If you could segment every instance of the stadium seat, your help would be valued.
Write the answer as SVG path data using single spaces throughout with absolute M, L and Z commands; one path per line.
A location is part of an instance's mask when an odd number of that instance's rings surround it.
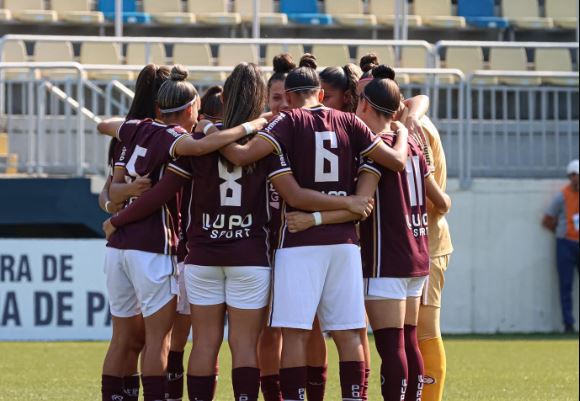
M 276 25 L 288 25 L 288 16 L 283 13 L 275 13 L 274 4 L 273 0 L 260 0 L 260 23 L 263 25 L 275 26 Z M 241 16 L 243 22 L 251 22 L 253 19 L 253 0 L 235 0 L 235 9 Z
M 227 0 L 188 0 L 188 7 L 190 11 L 194 11 L 199 23 L 210 25 L 222 25 L 226 26 L 237 25 L 241 23 L 241 14 L 228 12 L 228 4 Z
M 183 12 L 181 7 L 182 3 L 181 0 L 166 0 L 162 1 L 156 0 L 143 0 L 143 10 L 150 15 L 154 22 L 164 25 L 186 25 L 195 24 L 196 18 L 194 14 L 189 12 Z
M 146 43 L 131 43 L 127 45 L 126 64 L 131 65 L 143 65 L 151 63 L 159 65 L 165 65 L 167 61 L 165 46 L 161 43 L 149 43 L 150 58 L 147 60 Z
M 425 68 L 429 67 L 429 54 L 426 48 L 413 46 L 411 47 L 403 47 L 401 51 L 401 58 L 400 67 L 405 68 Z M 425 81 L 425 77 L 420 75 L 413 74 L 410 77 L 400 76 L 396 79 L 400 82 L 407 81 L 414 83 L 422 83 Z
M 345 45 L 314 45 L 312 49 L 312 53 L 317 59 L 319 67 L 338 66 L 343 66 L 350 62 L 350 56 L 348 47 Z
M 445 67 L 448 68 L 461 70 L 466 76 L 476 70 L 484 70 L 485 66 L 483 51 L 480 47 L 448 47 L 446 53 Z M 449 76 L 447 77 L 441 77 L 439 81 L 446 83 L 457 83 L 458 81 L 457 76 Z M 492 82 L 485 78 L 476 78 L 471 82 L 478 83 L 497 83 L 497 80 Z
M 267 45 L 266 49 L 265 64 L 268 66 L 272 66 L 273 58 L 278 55 L 282 53 L 287 53 L 291 54 L 297 65 L 304 52 L 304 47 L 301 45 Z
M 4 167 L 3 174 L 16 174 L 18 165 L 18 154 L 9 154 L 9 136 L 5 133 L 0 133 L 0 166 Z
M 333 20 L 332 16 L 325 14 L 319 12 L 317 0 L 280 0 L 280 11 L 288 15 L 288 18 L 294 22 L 299 24 L 316 25 L 333 25 Z
M 357 65 L 363 56 L 373 53 L 377 55 L 379 59 L 380 63 L 392 66 L 396 65 L 396 58 L 394 50 L 391 46 L 379 46 L 381 47 L 373 46 L 359 46 L 357 49 Z
M 121 65 L 122 61 L 121 53 L 118 44 L 110 42 L 85 42 L 81 45 L 80 60 L 81 64 L 98 64 Z M 112 70 L 106 71 L 90 71 L 88 74 L 88 78 L 96 80 L 110 80 L 114 79 L 121 80 L 128 80 L 132 79 L 134 75 L 132 72 L 120 70 Z
M 377 17 L 377 24 L 392 27 L 395 25 L 395 0 L 369 0 L 369 12 Z M 422 20 L 420 16 L 414 15 L 408 15 L 407 20 L 408 26 L 412 28 L 422 26 Z
M 439 28 L 462 28 L 466 27 L 466 22 L 465 18 L 458 16 L 452 16 L 452 7 L 451 0 L 415 0 L 414 8 L 415 14 L 421 16 L 424 25 Z
M 377 17 L 373 15 L 364 14 L 363 4 L 361 0 L 334 0 L 325 2 L 326 8 L 326 12 L 331 15 L 336 23 L 340 25 L 354 27 L 372 27 L 377 25 Z
M 173 57 L 174 63 L 189 66 L 212 66 L 214 65 L 210 47 L 208 44 L 196 44 L 176 43 L 173 48 Z M 225 74 L 221 73 L 201 73 L 191 72 L 188 78 L 193 81 L 212 82 L 219 82 L 225 80 Z
M 572 14 L 578 6 L 577 0 L 546 0 L 545 6 L 546 12 L 546 16 L 553 19 L 555 26 L 565 29 L 576 29 L 578 23 L 576 14 Z
M 58 18 L 61 20 L 73 23 L 88 24 L 102 24 L 104 21 L 104 13 L 97 11 L 92 11 L 88 0 L 51 0 L 52 9 L 58 13 Z
M 526 50 L 523 48 L 492 48 L 490 51 L 490 70 L 511 71 L 528 71 L 528 62 Z M 538 78 L 502 77 L 498 77 L 499 83 L 510 85 L 540 85 L 542 80 Z
M 74 54 L 72 45 L 68 42 L 44 42 L 40 41 L 35 44 L 33 59 L 36 62 L 74 62 Z M 41 70 L 41 77 L 49 77 L 55 79 L 70 78 L 78 76 L 76 70 L 70 69 L 57 69 L 53 70 Z
M 48 23 L 56 22 L 58 18 L 56 11 L 45 9 L 43 0 L 5 0 L 4 4 L 6 9 L 10 10 L 13 19 L 25 22 Z
M 219 66 L 235 66 L 242 62 L 251 62 L 259 65 L 259 51 L 255 45 L 237 44 L 223 44 L 219 46 L 218 63 Z
M 7 40 L 2 47 L 1 61 L 6 62 L 26 62 L 28 58 L 24 42 L 19 40 Z M 20 80 L 29 78 L 30 74 L 28 69 L 16 69 L 4 69 L 4 75 L 6 80 Z
M 500 29 L 509 27 L 509 21 L 505 18 L 496 16 L 495 11 L 495 0 L 480 0 L 476 1 L 470 0 L 458 0 L 458 15 L 464 17 L 469 25 L 482 28 Z
M 6 22 L 12 20 L 12 15 L 9 9 L 0 9 L 0 22 Z
M 573 63 L 570 50 L 566 49 L 561 49 L 550 48 L 546 49 L 536 49 L 535 54 L 535 66 L 537 71 L 548 71 L 569 72 L 573 72 Z M 572 78 L 568 79 L 566 78 L 546 77 L 542 79 L 543 83 L 550 85 L 567 86 L 578 86 L 579 82 L 577 78 Z
M 151 17 L 148 13 L 138 12 L 137 7 L 136 0 L 123 0 L 123 22 L 130 24 L 136 24 L 138 23 L 142 24 L 151 22 Z M 116 13 L 115 12 L 115 0 L 98 0 L 98 9 L 103 12 L 105 17 L 107 20 L 114 21 Z
M 520 0 L 516 1 L 512 0 L 504 0 L 501 4 L 503 16 L 509 19 L 510 24 L 518 28 L 529 29 L 545 29 L 554 27 L 554 21 L 550 18 L 540 18 L 540 8 L 538 0 Z

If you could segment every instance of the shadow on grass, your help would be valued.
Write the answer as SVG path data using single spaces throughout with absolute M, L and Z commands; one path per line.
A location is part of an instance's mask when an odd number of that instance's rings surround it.
M 516 340 L 525 341 L 564 341 L 579 340 L 579 334 L 548 333 L 512 333 L 508 334 L 468 334 L 464 335 L 452 334 L 442 335 L 446 341 L 461 340 L 473 340 L 496 341 L 512 341 Z

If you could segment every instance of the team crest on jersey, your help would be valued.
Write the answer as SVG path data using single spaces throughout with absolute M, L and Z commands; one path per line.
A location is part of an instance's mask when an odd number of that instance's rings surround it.
M 174 137 L 176 138 L 180 137 L 183 133 L 184 132 L 180 132 L 175 128 L 168 128 L 166 131 Z
M 432 385 L 437 383 L 436 382 L 435 378 L 428 376 L 424 376 L 423 379 L 424 384 L 428 385 Z

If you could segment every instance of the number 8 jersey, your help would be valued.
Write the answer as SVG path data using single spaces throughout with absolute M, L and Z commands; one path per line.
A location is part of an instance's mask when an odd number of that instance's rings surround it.
M 190 210 L 191 222 L 187 230 L 188 252 L 185 263 L 189 265 L 214 266 L 270 266 L 268 230 L 266 226 L 269 220 L 269 180 L 279 175 L 292 173 L 283 156 L 272 154 L 253 165 L 244 168 L 231 166 L 217 151 L 206 156 L 181 158 L 168 166 L 171 171 L 185 178 L 194 180 Z M 204 134 L 194 134 L 195 139 L 202 139 Z
M 301 187 L 319 191 L 328 195 L 347 196 L 355 194 L 359 160 L 370 153 L 379 145 L 380 141 L 361 120 L 351 113 L 346 113 L 321 106 L 313 108 L 296 109 L 281 113 L 264 131 L 257 134 L 263 139 L 269 141 L 280 154 L 286 154 L 296 180 Z M 317 226 L 298 234 L 289 233 L 285 225 L 281 228 L 279 238 L 279 248 L 319 245 L 354 244 L 358 243 L 354 222 L 341 224 Z M 284 206 L 285 211 L 291 211 Z

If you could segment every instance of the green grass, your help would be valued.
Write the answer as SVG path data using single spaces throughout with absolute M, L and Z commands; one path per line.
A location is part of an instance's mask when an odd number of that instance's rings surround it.
M 579 343 L 577 338 L 545 336 L 509 336 L 485 337 L 449 337 L 446 341 L 448 356 L 448 379 L 445 401 L 451 401 L 568 401 L 579 400 Z M 106 343 L 0 343 L 0 400 L 39 401 L 100 401 L 100 366 L 106 350 Z M 221 354 L 221 375 L 217 401 L 229 401 L 233 399 L 229 377 L 230 363 L 226 347 Z M 331 362 L 327 395 L 329 401 L 340 400 L 337 376 L 336 352 L 333 345 L 329 344 Z M 372 378 L 370 401 L 380 401 L 379 378 L 375 368 Z M 378 357 L 375 353 L 374 364 L 378 368 Z

